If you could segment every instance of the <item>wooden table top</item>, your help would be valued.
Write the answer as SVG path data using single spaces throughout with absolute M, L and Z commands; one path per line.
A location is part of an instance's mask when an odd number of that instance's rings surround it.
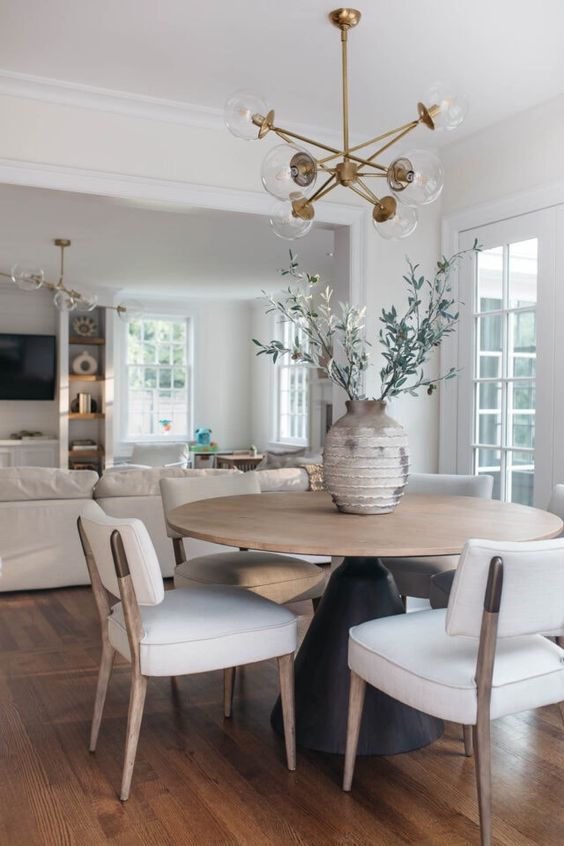
M 183 505 L 171 512 L 168 519 L 171 526 L 182 535 L 231 546 L 280 552 L 316 555 L 404 557 L 432 555 L 459 554 L 468 538 L 477 538 L 502 541 L 520 541 L 552 538 L 560 534 L 564 525 L 559 517 L 541 510 L 521 505 L 468 497 L 406 494 L 394 513 L 370 516 L 344 514 L 337 511 L 326 492 L 283 492 L 208 499 Z

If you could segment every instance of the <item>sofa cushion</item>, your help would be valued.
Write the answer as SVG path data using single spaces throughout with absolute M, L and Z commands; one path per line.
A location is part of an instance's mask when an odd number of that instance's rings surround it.
M 186 443 L 178 442 L 168 442 L 166 443 L 140 443 L 134 445 L 131 458 L 132 463 L 137 464 L 144 464 L 153 467 L 161 467 L 173 465 L 186 467 L 189 456 L 188 447 Z
M 201 470 L 177 468 L 154 467 L 147 469 L 130 469 L 119 472 L 105 473 L 95 486 L 94 493 L 94 499 L 115 497 L 148 496 L 160 496 L 159 480 L 164 477 L 179 477 L 221 474 L 239 472 L 235 470 L 221 470 L 207 469 Z
M 66 470 L 51 468 L 29 467 L 15 467 L 11 468 L 0 468 L 0 501 L 9 502 L 26 500 L 81 499 L 91 499 L 93 490 L 99 476 L 95 471 L 83 470 Z
M 283 467 L 285 468 L 258 470 L 255 472 L 262 492 L 287 491 L 307 491 L 309 486 L 309 481 L 307 472 L 304 468 L 298 467 Z

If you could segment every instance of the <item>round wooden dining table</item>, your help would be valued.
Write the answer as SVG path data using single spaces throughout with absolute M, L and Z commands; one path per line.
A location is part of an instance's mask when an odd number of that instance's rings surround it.
M 296 738 L 300 746 L 324 752 L 343 753 L 345 747 L 349 681 L 348 660 L 348 634 L 350 627 L 378 617 L 406 613 L 392 576 L 379 559 L 459 554 L 470 537 L 512 542 L 553 538 L 560 534 L 564 525 L 558 516 L 528 506 L 470 497 L 406 494 L 392 514 L 368 516 L 339 513 L 326 492 L 281 492 L 207 499 L 180 506 L 167 515 L 170 525 L 184 536 L 236 547 L 294 554 L 344 557 L 343 563 L 333 571 L 295 660 Z M 400 703 L 372 687 L 367 690 L 357 754 L 393 754 L 422 747 L 442 735 L 443 722 Z M 272 714 L 273 727 L 283 733 L 280 705 L 277 701 Z

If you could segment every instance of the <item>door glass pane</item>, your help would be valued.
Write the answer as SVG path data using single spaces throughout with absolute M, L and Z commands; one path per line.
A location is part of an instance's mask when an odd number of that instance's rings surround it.
M 533 449 L 535 445 L 535 410 L 536 400 L 534 384 L 515 382 L 512 386 L 510 396 L 511 405 L 509 411 L 511 418 L 511 425 L 507 428 L 510 439 L 509 445 L 519 447 Z
M 502 394 L 501 383 L 480 383 L 478 386 L 478 426 L 477 439 L 480 444 L 493 445 L 497 446 L 501 445 L 501 408 Z
M 478 294 L 477 299 L 478 311 L 482 312 L 496 310 L 502 308 L 503 294 L 503 248 L 502 246 L 480 252 L 477 259 L 477 272 Z
M 516 451 L 509 451 L 507 454 L 508 487 L 510 488 L 510 501 L 528 505 L 533 505 L 534 481 L 534 459 L 532 453 Z
M 497 352 L 501 353 L 503 340 L 503 327 L 501 315 L 492 315 L 479 318 L 478 323 L 478 336 L 480 340 L 480 352 Z
M 537 301 L 537 252 L 538 242 L 536 238 L 525 241 L 509 244 L 509 307 L 512 308 L 535 305 Z
M 502 374 L 501 371 L 502 359 L 501 352 L 497 353 L 480 353 L 478 373 L 479 378 L 500 378 Z
M 477 475 L 490 475 L 494 478 L 493 498 L 500 499 L 501 493 L 501 451 L 494 449 L 476 449 L 476 464 L 475 471 Z

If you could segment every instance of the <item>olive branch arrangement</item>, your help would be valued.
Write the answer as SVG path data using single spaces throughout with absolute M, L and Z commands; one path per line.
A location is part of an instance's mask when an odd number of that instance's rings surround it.
M 262 292 L 267 306 L 266 313 L 279 313 L 282 323 L 289 322 L 295 327 L 294 343 L 289 348 L 277 339 L 264 343 L 254 338 L 253 343 L 260 348 L 257 354 L 270 356 L 274 364 L 280 357 L 289 355 L 294 361 L 320 368 L 330 380 L 342 387 L 351 401 L 366 399 L 364 388 L 364 375 L 369 365 L 368 348 L 373 345 L 364 337 L 366 307 L 357 308 L 341 302 L 337 311 L 332 305 L 333 291 L 330 286 L 321 287 L 320 275 L 300 272 L 297 257 L 291 250 L 289 268 L 281 271 L 282 277 L 290 277 L 298 283 L 293 288 L 291 284 L 279 299 Z M 456 301 L 452 295 L 451 274 L 467 253 L 475 253 L 481 249 L 476 240 L 471 248 L 438 261 L 432 281 L 419 274 L 419 266 L 407 259 L 409 271 L 403 278 L 407 286 L 407 309 L 401 316 L 394 305 L 388 311 L 382 310 L 378 338 L 384 360 L 380 373 L 380 401 L 406 393 L 416 396 L 418 389 L 425 387 L 431 395 L 439 382 L 453 378 L 457 373 L 456 367 L 435 378 L 426 378 L 424 368 L 434 348 L 439 347 L 444 337 L 454 332 L 459 318 Z

